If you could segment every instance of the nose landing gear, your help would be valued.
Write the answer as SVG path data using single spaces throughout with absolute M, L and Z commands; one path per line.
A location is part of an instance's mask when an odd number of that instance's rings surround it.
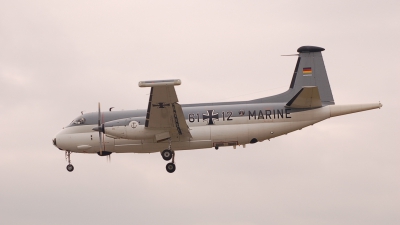
M 68 164 L 66 168 L 68 170 L 66 171 L 72 172 L 74 170 L 74 166 L 72 164 Z
M 71 153 L 71 151 L 65 151 L 65 155 L 66 159 L 68 162 L 67 168 L 66 166 L 67 171 L 72 172 L 74 169 L 74 167 L 71 163 L 70 157 Z

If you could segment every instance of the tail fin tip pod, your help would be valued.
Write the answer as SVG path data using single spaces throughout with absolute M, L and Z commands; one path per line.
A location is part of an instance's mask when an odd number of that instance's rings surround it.
M 298 53 L 315 52 L 320 52 L 325 50 L 325 49 L 320 47 L 314 46 L 301 46 L 303 47 L 299 47 L 297 50 Z

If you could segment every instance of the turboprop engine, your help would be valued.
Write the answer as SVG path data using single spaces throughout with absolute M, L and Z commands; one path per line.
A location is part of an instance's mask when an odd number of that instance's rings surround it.
M 147 128 L 143 125 L 141 125 L 137 118 L 125 118 L 121 119 L 107 122 L 102 125 L 102 131 L 108 136 L 115 138 L 130 139 L 135 140 L 152 139 L 157 136 L 158 136 L 169 131 L 165 130 Z

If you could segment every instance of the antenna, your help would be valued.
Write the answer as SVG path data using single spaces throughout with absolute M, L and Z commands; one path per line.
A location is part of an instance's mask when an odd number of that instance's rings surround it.
M 299 54 L 290 54 L 288 55 L 280 55 L 283 56 L 299 56 Z

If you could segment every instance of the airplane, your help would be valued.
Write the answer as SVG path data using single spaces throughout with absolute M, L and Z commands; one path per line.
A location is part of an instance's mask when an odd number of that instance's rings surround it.
M 382 107 L 381 103 L 337 105 L 335 104 L 322 55 L 324 48 L 313 46 L 303 46 L 297 49 L 298 58 L 288 90 L 277 95 L 245 101 L 217 102 L 194 104 L 179 104 L 176 92 L 174 87 L 181 84 L 181 80 L 177 79 L 143 81 L 139 82 L 139 87 L 151 87 L 147 109 L 139 110 L 111 111 L 102 111 L 98 102 L 98 112 L 85 113 L 77 117 L 67 126 L 62 129 L 52 141 L 58 149 L 64 151 L 68 162 L 67 171 L 71 172 L 75 169 L 71 162 L 71 153 L 90 153 L 108 157 L 113 153 L 149 153 L 160 152 L 163 159 L 170 162 L 166 165 L 167 172 L 172 173 L 176 170 L 175 159 L 175 152 L 182 150 L 216 148 L 230 146 L 234 148 L 268 140 L 303 128 L 333 117 Z

